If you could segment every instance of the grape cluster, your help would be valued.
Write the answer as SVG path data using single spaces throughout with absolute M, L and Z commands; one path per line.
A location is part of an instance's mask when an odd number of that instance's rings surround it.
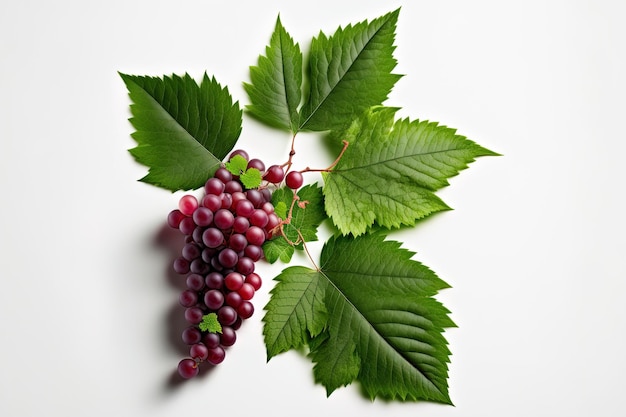
M 182 332 L 182 340 L 189 348 L 189 357 L 179 361 L 178 372 L 184 378 L 190 378 L 198 374 L 200 363 L 205 362 L 215 366 L 225 359 L 225 349 L 236 342 L 236 333 L 243 321 L 253 315 L 254 307 L 251 300 L 262 283 L 261 277 L 255 272 L 255 263 L 263 258 L 262 244 L 269 238 L 280 221 L 271 202 L 271 191 L 267 184 L 281 182 L 284 177 L 281 167 L 273 166 L 266 170 L 262 161 L 250 158 L 244 150 L 237 150 L 230 155 L 229 160 L 238 154 L 246 159 L 248 168 L 257 168 L 263 175 L 263 187 L 247 189 L 237 176 L 222 166 L 206 182 L 203 196 L 199 198 L 188 193 L 180 198 L 178 208 L 170 212 L 167 219 L 170 227 L 178 229 L 185 237 L 185 243 L 180 257 L 174 260 L 173 267 L 175 272 L 186 277 L 186 289 L 180 293 L 179 302 L 185 309 L 184 316 L 189 325 Z M 222 331 L 203 331 L 201 324 L 207 315 L 214 313 Z

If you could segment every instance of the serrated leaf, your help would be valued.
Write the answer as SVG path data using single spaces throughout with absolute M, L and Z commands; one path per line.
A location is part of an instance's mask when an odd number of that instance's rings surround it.
M 222 327 L 219 322 L 218 317 L 216 313 L 210 313 L 203 316 L 201 322 L 197 325 L 201 331 L 213 333 L 222 333 Z
M 478 157 L 497 154 L 482 147 L 462 136 L 456 134 L 456 130 L 427 121 L 394 120 L 395 109 L 381 108 L 370 109 L 341 136 L 350 143 L 344 154 L 332 171 L 323 173 L 326 210 L 334 223 L 343 234 L 360 235 L 375 223 L 386 228 L 392 228 L 404 225 L 414 225 L 416 220 L 449 208 L 434 192 L 448 184 L 448 178 L 456 175 Z
M 396 25 L 399 13 L 398 9 L 370 22 L 364 21 L 353 26 L 341 27 L 330 37 L 320 32 L 319 36 L 312 40 L 309 63 L 310 81 L 310 94 L 300 112 L 300 129 L 305 130 L 321 131 L 342 128 L 354 118 L 370 107 L 382 104 L 387 98 L 392 88 L 401 76 L 391 73 L 397 63 L 393 56 Z
M 265 260 L 272 264 L 279 260 L 284 263 L 288 263 L 291 261 L 292 257 L 295 252 L 295 247 L 291 244 L 281 237 L 279 237 L 266 241 L 263 245 L 263 251 Z
M 286 269 L 275 278 L 276 284 L 270 292 L 271 298 L 265 307 L 266 313 L 263 319 L 264 325 L 263 332 L 267 353 L 268 360 L 283 352 L 303 346 L 309 338 L 317 335 L 322 331 L 327 319 L 326 310 L 322 300 L 324 296 L 324 282 L 318 272 L 299 266 L 294 266 Z
M 227 88 L 222 88 L 214 78 L 210 78 L 205 74 L 200 85 L 187 74 L 181 77 L 176 75 L 162 77 L 135 76 L 119 73 L 127 87 L 132 103 L 130 107 L 132 115 L 130 122 L 136 130 L 131 135 L 138 145 L 129 151 L 138 162 L 149 167 L 149 172 L 141 181 L 173 191 L 196 189 L 202 186 L 220 165 L 220 162 L 233 147 L 239 136 L 242 124 L 242 113 L 237 103 L 233 103 Z
M 301 241 L 308 242 L 317 240 L 317 229 L 324 220 L 328 218 L 325 212 L 322 190 L 317 184 L 309 184 L 299 189 L 297 193 L 299 198 L 298 202 L 303 204 L 303 208 L 298 204 L 293 204 L 293 190 L 286 187 L 280 188 L 275 191 L 272 196 L 272 204 L 276 207 L 280 208 L 285 207 L 285 217 L 280 217 L 284 220 L 288 216 L 289 208 L 293 207 L 291 210 L 291 218 L 289 222 L 283 225 L 284 237 L 280 235 L 271 240 L 281 240 L 290 245 L 295 244 L 295 249 L 302 249 Z M 280 250 L 281 257 L 279 258 L 284 262 L 289 262 L 294 252 L 283 250 L 285 245 L 281 243 L 278 247 L 269 246 L 270 250 L 275 253 Z M 270 259 L 275 259 L 272 252 Z
M 248 162 L 243 156 L 239 155 L 235 155 L 227 161 L 224 165 L 227 170 L 232 174 L 238 176 L 245 172 L 247 168 Z
M 247 189 L 251 189 L 259 187 L 262 181 L 262 175 L 260 171 L 256 168 L 248 168 L 244 173 L 240 175 L 240 179 L 242 183 Z
M 285 202 L 283 201 L 278 201 L 275 206 L 275 212 L 279 217 L 279 218 L 283 220 L 286 219 L 287 215 L 288 208 Z
M 316 344 L 310 355 L 315 364 L 314 371 L 316 380 L 325 386 L 329 395 L 337 388 L 349 384 L 356 378 L 370 397 L 409 400 L 427 400 L 450 403 L 447 386 L 449 351 L 443 333 L 445 328 L 455 326 L 448 316 L 449 311 L 432 297 L 438 290 L 449 287 L 429 269 L 411 258 L 415 254 L 399 247 L 399 243 L 386 240 L 383 234 L 369 234 L 355 238 L 342 236 L 330 239 L 322 250 L 320 272 L 311 271 L 306 277 L 320 285 L 324 280 L 324 304 L 327 310 L 326 339 Z M 297 322 L 300 329 L 308 324 Z M 291 293 L 291 298 L 297 298 L 297 294 Z
M 275 29 L 270 41 L 270 45 L 266 48 L 266 55 L 259 57 L 257 66 L 250 67 L 250 75 L 251 83 L 244 83 L 244 87 L 250 98 L 251 102 L 246 108 L 249 113 L 266 124 L 294 132 L 298 131 L 299 121 L 298 109 L 302 99 L 301 95 L 303 71 L 302 54 L 299 47 L 287 32 L 278 17 Z

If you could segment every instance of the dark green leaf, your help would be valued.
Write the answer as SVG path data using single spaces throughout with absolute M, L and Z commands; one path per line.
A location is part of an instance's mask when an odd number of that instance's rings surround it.
M 353 26 L 349 25 L 345 28 L 339 28 L 332 36 L 328 37 L 322 33 L 312 41 L 310 55 L 310 93 L 300 113 L 300 129 L 306 130 L 321 131 L 342 128 L 367 108 L 383 103 L 400 76 L 392 73 L 397 63 L 393 56 L 396 25 L 399 13 L 399 9 L 369 22 L 364 21 Z
M 242 113 L 237 103 L 233 104 L 232 99 L 227 89 L 220 86 L 214 78 L 210 78 L 205 74 L 201 84 L 197 84 L 189 75 L 158 78 L 154 77 L 120 74 L 126 85 L 132 102 L 131 107 L 132 116 L 131 123 L 136 130 L 132 135 L 138 146 L 129 150 L 138 162 L 149 167 L 149 172 L 141 181 L 173 191 L 196 189 L 202 186 L 220 165 L 221 161 L 233 147 L 239 136 L 242 124 Z
M 302 55 L 298 45 L 293 40 L 282 25 L 278 17 L 275 30 L 271 38 L 270 44 L 266 49 L 266 55 L 258 57 L 258 65 L 250 68 L 251 84 L 244 83 L 244 87 L 250 98 L 251 104 L 246 107 L 250 114 L 269 125 L 294 132 L 298 131 L 299 121 L 298 108 L 301 102 L 301 95 L 303 71 Z

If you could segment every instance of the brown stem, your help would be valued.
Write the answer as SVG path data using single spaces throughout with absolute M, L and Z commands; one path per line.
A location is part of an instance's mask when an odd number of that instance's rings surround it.
M 312 169 L 308 167 L 307 167 L 301 171 L 300 170 L 301 173 L 308 172 L 328 172 L 332 170 L 338 163 L 343 156 L 346 150 L 349 145 L 349 142 L 345 140 L 342 141 L 343 147 L 340 153 L 333 163 L 326 168 L 322 169 Z

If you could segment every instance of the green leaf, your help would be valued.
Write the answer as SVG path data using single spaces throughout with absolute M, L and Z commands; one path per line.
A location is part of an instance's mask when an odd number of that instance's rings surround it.
M 266 313 L 263 319 L 264 325 L 263 332 L 267 353 L 268 360 L 274 356 L 291 349 L 295 349 L 305 345 L 309 338 L 318 335 L 323 329 L 327 319 L 326 310 L 323 302 L 325 282 L 318 272 L 299 266 L 294 266 L 286 269 L 274 279 L 277 283 L 270 292 L 271 297 L 265 308 Z
M 236 155 L 224 164 L 226 169 L 232 174 L 238 176 L 244 173 L 247 168 L 248 162 L 242 155 Z
M 248 168 L 244 173 L 240 175 L 240 179 L 242 183 L 247 189 L 251 189 L 259 187 L 262 181 L 262 175 L 260 171 L 256 168 Z
M 497 154 L 482 147 L 462 136 L 456 134 L 455 130 L 433 122 L 402 120 L 394 121 L 395 109 L 379 107 L 370 110 L 341 135 L 350 143 L 344 154 L 332 171 L 323 173 L 326 210 L 334 223 L 343 234 L 359 235 L 366 232 L 375 222 L 386 229 L 404 225 L 414 225 L 416 220 L 449 208 L 434 192 L 448 184 L 448 178 L 456 175 L 477 157 Z
M 287 218 L 287 213 L 288 209 L 287 204 L 283 201 L 278 201 L 276 205 L 275 206 L 275 212 L 279 217 L 279 218 L 283 220 Z
M 321 272 L 302 274 L 310 279 L 309 284 L 324 288 L 324 304 L 327 310 L 326 339 L 315 346 L 310 355 L 315 364 L 314 371 L 316 380 L 325 386 L 329 395 L 337 388 L 349 384 L 356 378 L 370 397 L 409 400 L 429 400 L 450 404 L 447 385 L 449 352 L 443 333 L 445 328 L 456 326 L 448 317 L 449 311 L 432 297 L 437 291 L 449 287 L 429 269 L 411 258 L 415 254 L 401 248 L 399 243 L 386 240 L 383 234 L 368 234 L 357 238 L 341 236 L 332 239 L 324 246 L 321 256 Z M 309 324 L 300 314 L 298 324 L 301 329 Z M 291 299 L 298 299 L 297 291 L 289 293 Z M 299 305 L 302 310 L 313 307 L 309 305 Z M 278 288 L 275 293 L 282 294 Z
M 202 321 L 198 324 L 199 330 L 212 333 L 222 333 L 222 327 L 218 320 L 218 317 L 216 313 L 210 313 L 203 316 Z
M 292 257 L 295 252 L 295 247 L 291 244 L 281 237 L 277 237 L 267 241 L 263 245 L 263 251 L 265 260 L 270 263 L 274 263 L 278 260 L 284 263 L 289 263 Z
M 129 151 L 139 163 L 149 167 L 149 172 L 141 181 L 173 191 L 196 189 L 202 186 L 220 165 L 221 161 L 233 147 L 239 136 L 242 124 L 242 113 L 237 103 L 233 103 L 227 88 L 222 88 L 214 78 L 210 78 L 205 74 L 200 84 L 196 83 L 189 75 L 158 78 L 154 77 L 120 74 L 127 87 L 132 103 L 130 107 L 132 115 L 130 122 L 136 130 L 131 135 L 138 145 Z
M 340 27 L 332 36 L 328 37 L 322 33 L 312 41 L 310 55 L 310 94 L 300 112 L 300 129 L 305 130 L 321 131 L 342 128 L 354 118 L 370 107 L 382 104 L 387 98 L 392 88 L 401 76 L 391 73 L 397 63 L 393 56 L 396 25 L 399 13 L 398 9 L 370 22 L 364 21 L 353 26 L 349 24 L 344 30 Z
M 250 98 L 251 102 L 246 108 L 249 113 L 261 121 L 270 125 L 295 132 L 298 130 L 299 120 L 298 108 L 302 99 L 301 94 L 303 73 L 302 54 L 298 45 L 293 40 L 282 25 L 278 17 L 270 43 L 266 50 L 266 56 L 259 56 L 258 65 L 250 68 L 250 74 L 251 84 L 244 83 L 244 87 Z
M 281 240 L 291 246 L 297 242 L 296 249 L 302 249 L 301 241 L 308 242 L 317 240 L 317 229 L 324 220 L 328 218 L 325 212 L 322 188 L 315 184 L 309 184 L 299 189 L 297 193 L 298 199 L 297 203 L 293 203 L 294 195 L 292 190 L 286 187 L 278 189 L 272 194 L 272 204 L 282 212 L 285 207 L 285 217 L 280 217 L 285 220 L 291 207 L 291 220 L 282 226 L 285 237 L 279 235 L 269 242 L 279 241 Z M 265 246 L 270 252 L 268 260 L 273 263 L 277 258 L 286 263 L 290 261 L 294 251 L 287 251 L 283 242 L 273 244 L 269 243 Z

